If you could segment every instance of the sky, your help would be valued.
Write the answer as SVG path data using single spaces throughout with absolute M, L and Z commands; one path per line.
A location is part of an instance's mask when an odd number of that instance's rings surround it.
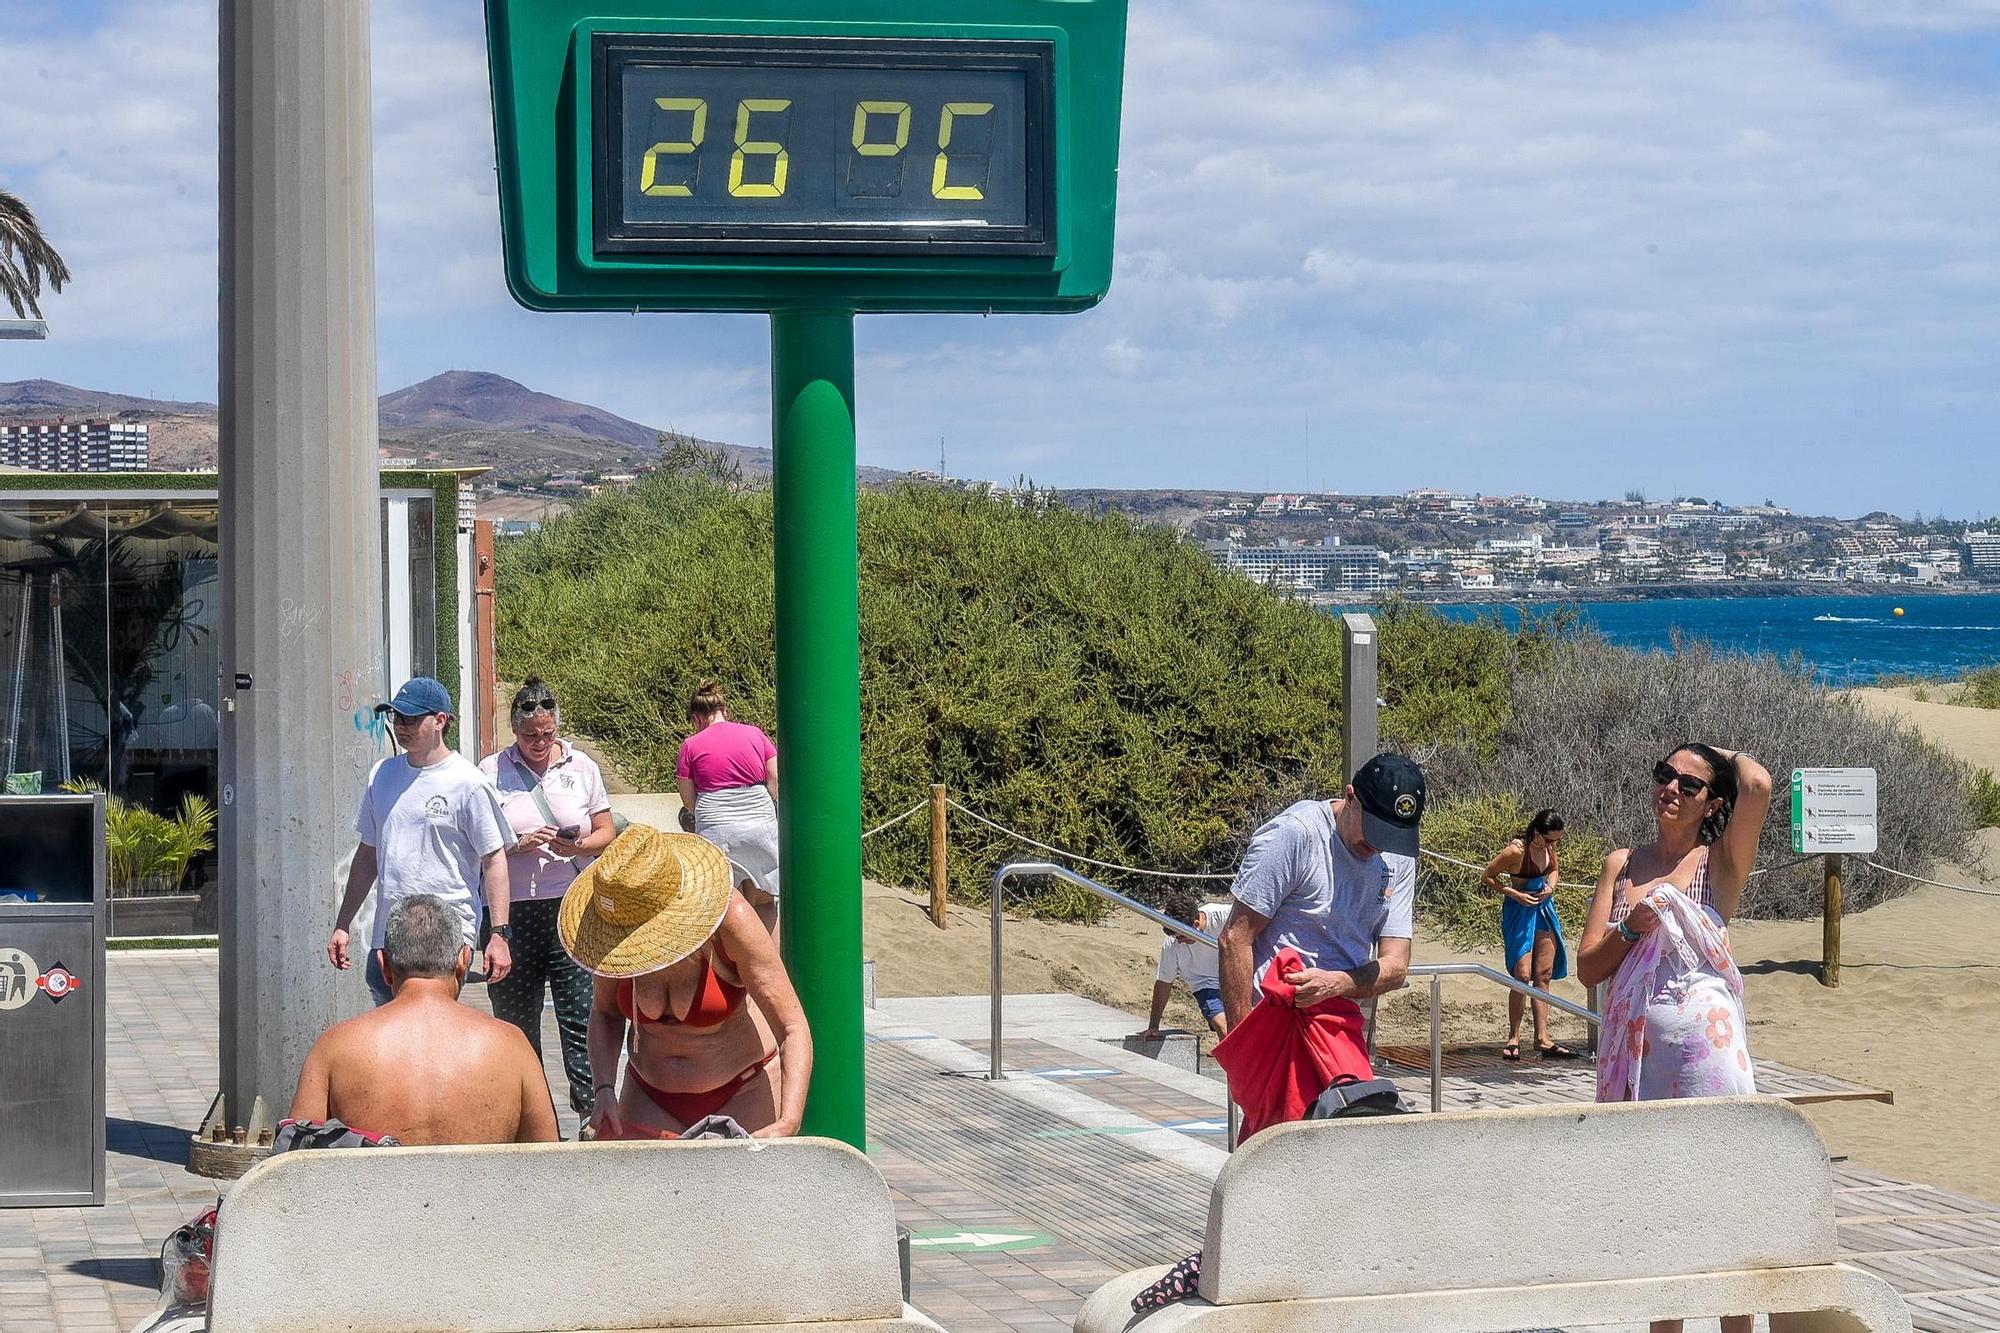
M 1047 485 L 1393 492 L 1423 486 L 1572 498 L 1693 495 L 1851 516 L 1877 509 L 1970 518 L 2000 511 L 2000 0 L 1393 0 L 1133 0 L 1127 59 L 1115 281 L 1101 307 L 1076 316 L 863 316 L 856 331 L 860 461 L 887 468 L 937 467 L 941 437 L 952 475 Z M 34 206 L 77 278 L 46 303 L 48 343 L 0 342 L 0 381 L 39 377 L 119 392 L 212 401 L 216 396 L 215 0 L 0 0 L 0 183 Z M 502 281 L 482 9 L 474 0 L 378 0 L 373 7 L 379 374 L 384 392 L 449 369 L 485 369 L 646 423 L 746 445 L 769 442 L 767 321 L 759 315 L 536 315 L 513 306 Z

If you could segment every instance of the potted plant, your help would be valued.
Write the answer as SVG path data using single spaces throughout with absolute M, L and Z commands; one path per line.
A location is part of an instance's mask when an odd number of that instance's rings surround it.
M 194 858 L 214 849 L 215 809 L 202 797 L 191 793 L 183 796 L 178 813 L 170 817 L 112 796 L 106 796 L 105 824 L 106 866 L 112 905 L 112 936 L 191 934 L 199 895 L 178 891 Z M 65 784 L 66 791 L 97 791 L 88 781 Z

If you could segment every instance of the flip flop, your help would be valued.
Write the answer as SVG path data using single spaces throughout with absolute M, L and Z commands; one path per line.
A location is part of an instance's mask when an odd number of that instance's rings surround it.
M 1504 1043 L 1501 1048 L 1501 1059 L 1511 1062 L 1517 1062 L 1521 1060 L 1520 1042 L 1516 1041 Z
M 1564 1060 L 1577 1058 L 1576 1052 L 1559 1043 L 1552 1043 L 1548 1046 L 1537 1048 L 1538 1058 Z

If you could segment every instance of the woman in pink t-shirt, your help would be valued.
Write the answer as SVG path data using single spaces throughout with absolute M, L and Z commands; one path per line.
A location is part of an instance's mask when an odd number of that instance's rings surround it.
M 775 804 L 778 788 L 778 763 L 775 748 L 760 727 L 728 720 L 723 692 L 715 680 L 703 680 L 690 700 L 688 714 L 692 733 L 680 748 L 676 773 L 683 810 L 683 825 L 722 848 L 734 865 L 739 888 L 771 933 L 776 934 L 779 891 L 778 832 Z

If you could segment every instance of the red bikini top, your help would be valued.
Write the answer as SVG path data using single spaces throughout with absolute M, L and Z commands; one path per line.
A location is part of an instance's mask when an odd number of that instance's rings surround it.
M 676 1020 L 667 1013 L 656 1019 L 643 1017 L 637 1009 L 632 980 L 621 980 L 617 985 L 617 1004 L 624 1017 L 635 1024 L 713 1026 L 739 1011 L 744 1004 L 745 988 L 722 982 L 708 956 L 704 953 L 702 979 L 697 990 L 696 998 L 685 1018 Z

